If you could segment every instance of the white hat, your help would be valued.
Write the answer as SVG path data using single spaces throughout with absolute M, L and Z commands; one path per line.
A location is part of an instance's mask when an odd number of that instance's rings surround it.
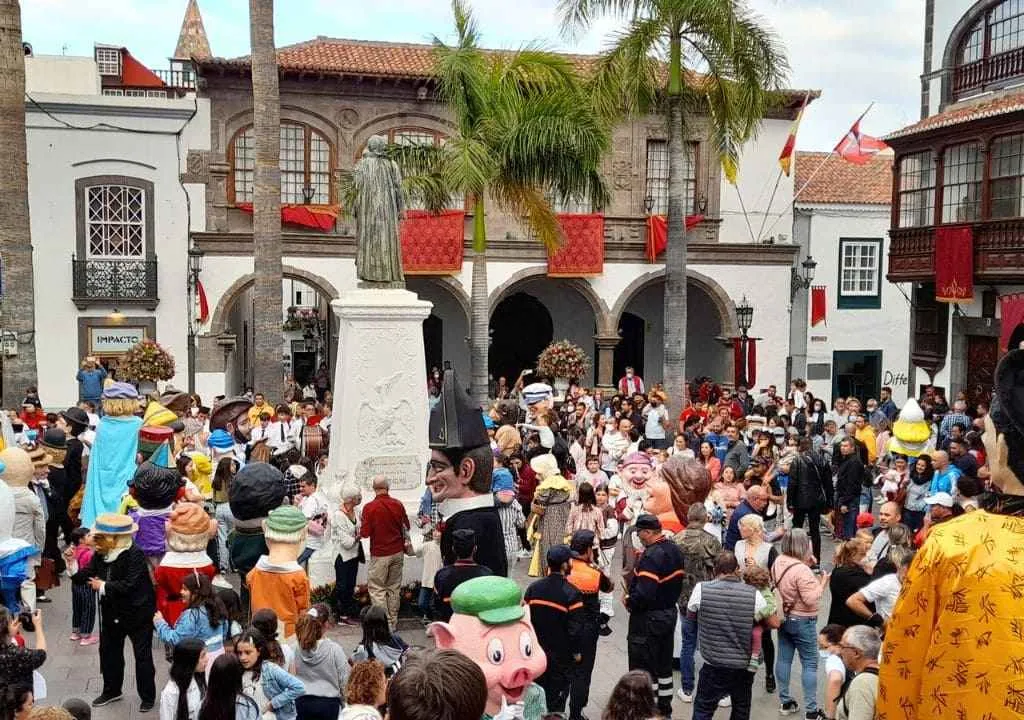
M 543 402 L 552 398 L 553 391 L 551 386 L 545 383 L 538 382 L 526 386 L 523 390 L 523 394 L 524 402 L 528 405 L 532 405 L 538 403 Z
M 952 496 L 946 492 L 937 492 L 935 494 L 925 498 L 924 501 L 926 505 L 939 505 L 943 507 L 950 508 L 954 507 L 954 501 Z

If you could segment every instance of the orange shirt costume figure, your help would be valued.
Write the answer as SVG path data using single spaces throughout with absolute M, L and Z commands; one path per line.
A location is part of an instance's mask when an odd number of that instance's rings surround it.
M 261 608 L 273 609 L 284 626 L 284 638 L 291 638 L 295 633 L 295 623 L 299 615 L 310 607 L 310 584 L 306 573 L 297 562 L 297 558 L 305 542 L 308 518 L 295 506 L 282 506 L 271 511 L 263 524 L 265 539 L 269 550 L 268 554 L 260 557 L 254 569 L 245 578 L 251 594 L 251 605 L 254 609 Z

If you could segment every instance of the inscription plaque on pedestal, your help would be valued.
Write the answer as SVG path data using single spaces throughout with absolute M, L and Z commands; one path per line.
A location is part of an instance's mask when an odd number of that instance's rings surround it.
M 414 490 L 421 486 L 425 475 L 425 469 L 420 458 L 411 455 L 401 456 L 371 456 L 360 461 L 356 464 L 353 474 L 356 481 L 361 488 L 368 490 L 372 488 L 372 479 L 378 475 L 383 475 L 389 481 L 391 490 L 399 491 L 406 490 Z

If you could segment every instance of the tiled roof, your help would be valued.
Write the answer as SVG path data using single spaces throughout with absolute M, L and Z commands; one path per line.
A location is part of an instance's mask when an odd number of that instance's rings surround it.
M 798 204 L 827 204 L 890 205 L 892 193 L 892 154 L 887 152 L 875 156 L 863 165 L 853 164 L 836 155 L 822 152 L 796 152 L 794 191 L 804 190 L 793 201 Z
M 916 123 L 893 132 L 883 139 L 900 138 L 967 122 L 1024 110 L 1024 91 L 1018 91 L 959 104 L 923 119 Z
M 347 39 L 319 36 L 314 39 L 283 47 L 278 49 L 278 66 L 283 71 L 409 79 L 427 79 L 433 77 L 434 57 L 433 45 Z M 226 69 L 247 70 L 250 65 L 249 56 L 235 58 L 196 58 L 199 68 L 209 70 Z M 571 61 L 579 72 L 586 73 L 592 69 L 597 55 L 562 54 Z M 786 96 L 792 100 L 787 105 L 799 106 L 808 90 L 785 90 Z M 812 100 L 820 96 L 820 92 L 812 89 L 810 96 Z M 486 52 L 504 52 L 499 50 L 489 50 Z

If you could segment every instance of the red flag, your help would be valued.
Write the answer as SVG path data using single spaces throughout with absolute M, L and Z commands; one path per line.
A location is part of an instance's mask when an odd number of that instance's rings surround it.
M 884 142 L 875 137 L 863 134 L 860 129 L 860 123 L 863 115 L 854 122 L 846 135 L 839 141 L 833 152 L 849 162 L 860 165 L 866 164 L 868 160 L 880 151 L 889 148 Z
M 1024 293 L 1015 293 L 1008 295 L 1000 296 L 1001 335 L 1000 342 L 1000 350 L 1009 350 L 1009 343 L 1012 336 L 1019 325 L 1024 322 Z
M 935 230 L 935 251 L 934 260 L 936 291 L 936 300 L 940 302 L 957 303 L 973 301 L 973 238 L 971 225 L 963 226 L 941 226 Z
M 809 99 L 809 91 L 805 96 L 803 103 L 796 117 L 793 122 L 778 161 L 783 172 L 787 177 L 791 175 L 792 157 L 795 149 L 796 137 L 802 118 L 805 109 Z
M 197 319 L 200 324 L 205 324 L 209 318 L 209 309 L 208 300 L 203 286 L 201 281 L 196 280 L 196 300 L 197 306 L 196 311 L 197 315 Z
M 655 262 L 658 255 L 662 253 L 667 246 L 667 217 L 663 215 L 652 215 L 647 218 L 646 256 L 649 262 Z M 704 220 L 704 215 L 690 215 L 685 218 L 685 230 L 688 231 Z
M 755 387 L 756 381 L 756 368 L 757 364 L 756 357 L 756 339 L 749 338 L 747 342 L 748 343 L 747 362 L 747 388 Z
M 813 286 L 811 294 L 811 316 L 810 325 L 813 327 L 826 320 L 826 286 Z
M 746 358 L 743 354 L 743 339 L 738 337 L 733 339 L 734 365 L 734 386 L 745 384 L 748 388 L 754 386 L 756 382 L 756 340 L 752 338 L 746 338 Z

